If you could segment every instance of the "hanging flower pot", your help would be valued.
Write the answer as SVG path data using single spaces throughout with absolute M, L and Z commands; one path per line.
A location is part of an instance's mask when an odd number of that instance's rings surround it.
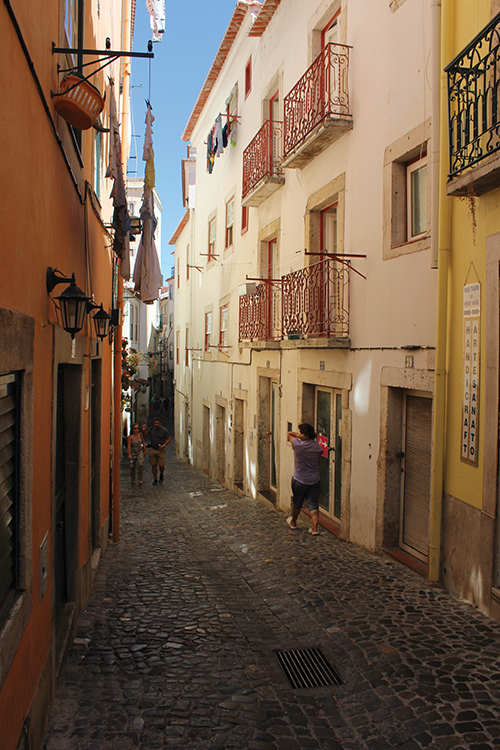
M 70 73 L 63 78 L 60 85 L 60 90 L 56 97 L 55 108 L 59 115 L 74 127 L 81 130 L 90 128 L 104 107 L 104 100 L 97 88 L 77 73 Z

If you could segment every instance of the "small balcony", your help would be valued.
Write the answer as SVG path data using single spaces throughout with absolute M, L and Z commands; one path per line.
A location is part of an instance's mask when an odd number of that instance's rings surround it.
M 243 169 L 242 206 L 258 206 L 284 184 L 285 179 L 282 167 L 282 123 L 268 120 L 243 152 Z
M 350 46 L 328 43 L 307 71 L 284 99 L 284 150 L 283 167 L 302 168 L 339 138 L 352 127 L 352 118 L 349 108 L 348 75 Z
M 447 194 L 456 196 L 480 195 L 500 185 L 500 17 L 499 13 L 445 69 L 448 78 L 449 146 L 449 168 Z
M 280 282 L 268 282 L 257 286 L 255 294 L 240 295 L 239 342 L 264 342 L 281 341 L 283 347 L 318 347 L 348 347 L 349 340 L 349 267 L 328 259 L 283 276 Z
M 281 283 L 269 281 L 256 286 L 255 293 L 242 295 L 239 299 L 239 341 L 279 341 L 281 337 Z

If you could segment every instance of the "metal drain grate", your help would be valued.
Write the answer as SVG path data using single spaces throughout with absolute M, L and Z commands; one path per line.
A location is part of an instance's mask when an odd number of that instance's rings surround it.
M 306 649 L 274 652 L 280 665 L 293 688 L 308 688 L 342 684 L 343 680 L 338 672 L 329 662 L 319 648 Z

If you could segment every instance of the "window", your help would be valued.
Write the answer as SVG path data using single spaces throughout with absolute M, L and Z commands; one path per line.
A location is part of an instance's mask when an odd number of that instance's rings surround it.
M 139 313 L 139 309 L 137 306 L 135 309 L 135 330 L 134 328 L 135 336 L 135 340 L 137 343 L 138 339 L 138 323 Z
M 228 347 L 228 318 L 229 308 L 228 303 L 220 308 L 220 326 L 219 345 L 222 347 Z
M 180 288 L 180 259 L 178 259 L 177 262 L 177 287 Z
M 96 130 L 95 134 L 94 151 L 94 191 L 96 196 L 100 201 L 101 195 L 101 164 L 102 142 L 102 134 Z
M 245 70 L 245 100 L 249 96 L 252 86 L 252 59 L 251 56 L 246 65 Z
M 423 235 L 427 232 L 429 225 L 427 211 L 427 156 L 407 165 L 406 171 L 407 175 L 407 240 L 410 241 Z
M 226 204 L 226 220 L 225 243 L 225 249 L 230 248 L 233 244 L 233 237 L 234 215 L 234 196 Z
M 180 362 L 180 331 L 176 331 L 176 362 L 179 366 Z
M 248 230 L 249 220 L 249 207 L 247 206 L 242 206 L 242 215 L 241 230 L 241 234 L 245 234 Z
M 216 251 L 216 218 L 214 217 L 209 221 L 208 242 L 208 261 L 215 260 L 216 258 L 215 249 Z
M 79 28 L 79 6 L 80 4 L 78 0 L 65 0 L 65 29 L 67 46 L 74 49 L 78 47 L 80 39 Z
M 190 275 L 190 266 L 189 262 L 190 256 L 190 245 L 187 246 L 186 261 L 186 273 L 187 281 L 189 281 Z
M 320 252 L 337 253 L 337 205 L 335 204 L 326 208 L 321 211 L 321 221 L 320 230 L 321 234 L 320 239 Z
M 189 363 L 189 328 L 186 327 L 185 338 L 185 363 L 188 367 Z
M 236 84 L 233 89 L 229 97 L 226 102 L 226 112 L 228 129 L 227 132 L 228 140 L 232 132 L 236 130 L 237 122 L 238 96 L 238 85 Z
M 134 336 L 133 337 L 134 331 L 134 309 L 133 305 L 129 302 L 129 337 L 131 341 L 133 340 Z
M 205 313 L 205 351 L 209 351 L 211 344 L 212 320 L 212 312 Z
M 12 597 L 17 586 L 18 570 L 18 510 L 18 487 L 17 466 L 19 457 L 18 452 L 18 435 L 19 413 L 18 403 L 19 385 L 19 376 L 14 374 L 0 376 L 0 412 L 2 416 L 0 420 L 0 472 L 2 479 L 2 483 L 0 487 L 0 560 L 2 560 L 2 575 L 0 579 L 0 622 L 3 618 L 12 603 Z
M 389 260 L 410 253 L 419 252 L 430 248 L 431 241 L 430 232 L 431 182 L 428 175 L 430 169 L 427 157 L 431 126 L 430 118 L 386 147 L 384 155 L 383 180 L 383 260 Z

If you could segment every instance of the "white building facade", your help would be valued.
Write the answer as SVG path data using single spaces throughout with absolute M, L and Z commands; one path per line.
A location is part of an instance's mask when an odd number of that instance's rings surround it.
M 266 0 L 263 4 L 239 1 L 183 135 L 196 153 L 196 185 L 175 236 L 175 359 L 177 452 L 225 486 L 253 497 L 261 496 L 286 512 L 290 506 L 293 455 L 286 433 L 305 421 L 314 425 L 324 450 L 321 460 L 321 524 L 335 534 L 371 550 L 389 549 L 415 566 L 425 567 L 428 559 L 436 309 L 434 170 L 433 110 L 438 87 L 432 87 L 432 1 L 346 0 Z
M 130 244 L 130 256 L 131 272 L 130 281 L 124 283 L 124 313 L 123 338 L 128 340 L 128 346 L 144 355 L 136 377 L 145 382 L 140 389 L 130 391 L 131 403 L 129 417 L 130 423 L 136 422 L 142 424 L 148 421 L 151 412 L 150 405 L 153 394 L 150 385 L 145 385 L 156 369 L 156 360 L 154 356 L 158 350 L 161 338 L 160 302 L 159 298 L 151 304 L 145 304 L 134 290 L 133 276 L 140 238 L 140 232 Z M 139 217 L 143 200 L 144 178 L 127 177 L 127 198 L 130 217 Z M 161 213 L 163 208 L 159 195 L 154 187 L 153 192 L 154 207 L 157 224 L 155 235 L 155 243 L 159 263 L 161 258 Z

